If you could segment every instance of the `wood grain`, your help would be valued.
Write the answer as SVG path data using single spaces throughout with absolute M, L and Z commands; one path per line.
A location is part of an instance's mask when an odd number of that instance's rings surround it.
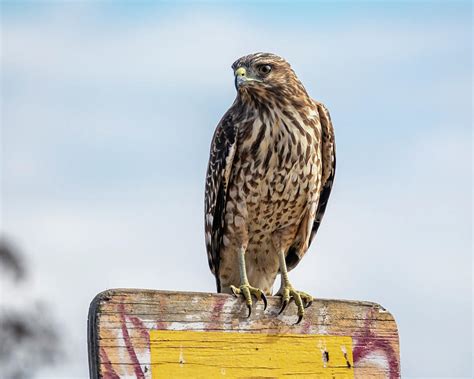
M 400 378 L 399 345 L 397 328 L 394 318 L 383 308 L 375 303 L 333 300 L 316 300 L 307 311 L 301 324 L 293 325 L 297 319 L 295 305 L 291 304 L 282 315 L 278 315 L 281 300 L 277 297 L 269 297 L 267 310 L 263 311 L 262 304 L 255 305 L 251 317 L 246 319 L 246 307 L 241 300 L 228 295 L 218 294 L 117 289 L 102 292 L 91 303 L 88 326 L 90 374 L 92 378 L 153 378 L 180 377 L 207 378 L 220 377 L 224 378 L 245 377 L 263 378 L 288 376 L 306 378 Z

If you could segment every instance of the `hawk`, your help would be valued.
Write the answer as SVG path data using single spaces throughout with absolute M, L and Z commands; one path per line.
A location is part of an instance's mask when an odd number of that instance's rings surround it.
M 281 275 L 281 286 L 278 294 L 282 296 L 281 313 L 290 301 L 294 300 L 298 310 L 298 324 L 304 316 L 304 310 L 313 300 L 312 296 L 295 289 L 289 280 L 288 272 L 298 264 L 308 249 L 319 227 L 324 214 L 333 183 L 336 162 L 334 131 L 328 111 L 323 104 L 311 99 L 287 61 L 272 53 L 256 53 L 239 58 L 232 66 L 235 75 L 236 99 L 217 126 L 212 140 L 205 189 L 205 239 L 210 268 L 216 279 L 217 291 L 244 296 L 250 317 L 252 304 L 252 295 L 263 301 L 266 309 L 266 295 L 270 295 L 277 275 Z

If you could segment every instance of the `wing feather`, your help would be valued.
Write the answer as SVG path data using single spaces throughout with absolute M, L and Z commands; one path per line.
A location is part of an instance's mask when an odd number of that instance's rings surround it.
M 219 254 L 222 241 L 228 184 L 232 168 L 232 164 L 236 149 L 236 136 L 237 132 L 235 122 L 234 124 L 231 109 L 224 116 L 216 128 L 211 144 L 209 161 L 206 178 L 205 193 L 205 227 L 206 247 L 210 269 L 216 278 L 217 291 L 220 292 L 219 270 L 220 254 Z
M 309 223 L 301 226 L 311 228 L 309 238 L 307 244 L 302 241 L 296 241 L 290 248 L 286 257 L 286 264 L 289 271 L 296 266 L 306 252 L 315 236 L 318 230 L 325 212 L 330 194 L 332 189 L 335 174 L 336 164 L 335 141 L 334 130 L 328 110 L 323 104 L 315 101 L 319 116 L 322 131 L 321 144 L 322 166 L 321 189 L 318 203 L 315 211 L 313 210 L 305 217 L 304 222 Z
M 321 190 L 315 218 L 312 229 L 308 247 L 311 243 L 318 230 L 325 212 L 334 181 L 336 166 L 335 137 L 332 123 L 329 112 L 325 106 L 321 103 L 316 102 L 320 119 L 322 134 L 322 161 L 323 165 L 322 182 Z

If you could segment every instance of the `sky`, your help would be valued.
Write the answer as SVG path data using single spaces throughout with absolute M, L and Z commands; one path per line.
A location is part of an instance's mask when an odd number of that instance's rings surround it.
M 18 247 L 29 261 L 32 276 L 27 292 L 48 299 L 67 341 L 65 363 L 38 375 L 47 378 L 87 378 L 86 321 L 89 302 L 102 289 L 121 287 L 215 292 L 205 253 L 203 226 L 204 179 L 213 129 L 235 98 L 231 65 L 239 56 L 258 51 L 275 52 L 288 60 L 312 97 L 329 107 L 336 132 L 338 164 L 335 186 L 318 236 L 300 265 L 289 274 L 294 286 L 321 298 L 378 301 L 396 317 L 400 334 L 403 378 L 472 377 L 472 338 L 472 7 L 469 1 L 371 2 L 70 2 L 17 2 L 1 2 L 1 216 L 2 233 Z

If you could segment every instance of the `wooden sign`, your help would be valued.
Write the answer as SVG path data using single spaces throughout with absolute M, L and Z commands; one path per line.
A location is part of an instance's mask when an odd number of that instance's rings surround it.
M 247 318 L 247 308 L 242 300 L 229 295 L 217 294 L 118 289 L 106 291 L 98 295 L 91 304 L 88 327 L 90 377 L 111 379 L 128 378 L 277 378 L 289 376 L 296 378 L 400 378 L 399 341 L 395 319 L 383 308 L 375 303 L 332 300 L 315 300 L 311 307 L 307 309 L 303 321 L 296 326 L 296 307 L 292 304 L 279 316 L 280 297 L 269 297 L 265 312 L 261 303 L 255 305 L 251 317 Z

